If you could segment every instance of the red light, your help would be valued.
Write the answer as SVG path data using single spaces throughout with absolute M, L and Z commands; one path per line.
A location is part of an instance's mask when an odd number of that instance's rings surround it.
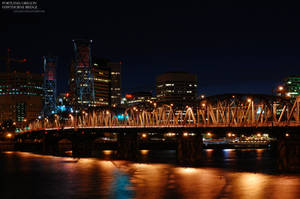
M 121 66 L 122 65 L 122 61 L 120 61 Z
M 69 97 L 69 93 L 66 93 L 65 96 L 68 97 Z
M 133 97 L 133 95 L 131 94 L 127 94 L 126 93 L 125 98 L 130 99 L 134 98 Z
M 28 61 L 26 60 L 28 59 L 23 59 L 24 62 Z

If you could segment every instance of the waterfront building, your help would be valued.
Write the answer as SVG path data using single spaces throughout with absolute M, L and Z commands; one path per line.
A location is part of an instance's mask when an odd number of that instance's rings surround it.
M 288 99 L 291 99 L 291 101 L 294 101 L 299 94 L 300 96 L 300 76 L 290 76 L 288 77 L 283 79 L 283 84 L 277 87 L 276 92 L 278 96 L 281 96 Z
M 169 72 L 159 75 L 156 79 L 156 92 L 157 102 L 163 104 L 173 104 L 174 106 L 175 107 L 182 108 L 187 105 L 194 105 L 196 101 L 197 95 L 197 89 L 198 85 L 197 76 L 198 75 L 184 72 Z
M 43 102 L 42 98 L 43 96 L 43 78 L 41 74 L 35 74 L 27 72 L 15 72 L 4 73 L 0 73 L 0 121 L 11 120 L 15 123 L 17 128 L 22 128 L 31 120 L 38 118 L 41 114 Z
M 57 109 L 56 104 L 56 92 L 57 88 L 56 73 L 57 61 L 57 57 L 53 56 L 44 56 L 43 59 L 44 80 L 43 83 L 43 113 L 44 117 L 49 116 L 52 114 L 56 113 Z
M 70 92 L 71 102 L 72 106 L 78 111 L 84 109 L 86 109 L 92 106 L 95 106 L 94 83 L 92 76 L 92 61 L 91 48 L 92 40 L 73 40 L 74 57 L 72 61 L 70 73 L 69 92 Z
M 113 108 L 120 106 L 121 102 L 121 67 L 122 63 L 120 62 L 111 62 L 110 60 L 106 59 L 95 59 L 93 63 L 92 71 L 93 75 L 94 85 L 95 91 L 94 89 L 95 95 L 95 103 L 96 107 L 108 106 L 109 107 L 115 107 Z
M 82 108 L 75 108 L 76 109 L 83 109 L 89 107 L 118 107 L 121 103 L 121 62 L 112 62 L 106 59 L 93 58 L 91 66 L 89 70 L 85 69 L 85 73 L 90 75 L 81 76 L 81 78 L 85 79 L 89 78 L 89 83 L 87 84 L 81 83 L 83 84 L 76 84 L 76 73 L 81 73 L 83 72 L 81 68 L 79 68 L 79 72 L 74 71 L 75 68 L 72 65 L 71 69 L 70 88 L 70 93 L 72 101 L 72 105 L 75 107 L 77 98 L 77 104 L 82 104 L 89 103 L 88 106 L 78 106 Z M 81 102 L 80 92 L 76 91 L 76 87 L 89 87 L 90 92 L 89 97 L 93 97 L 93 100 L 86 100 Z M 83 97 L 88 95 L 82 95 Z
M 150 92 L 135 92 L 133 93 L 129 93 L 125 95 L 126 103 L 127 106 L 132 107 L 132 106 L 136 107 L 140 109 L 149 109 L 153 108 L 153 107 L 156 102 L 156 97 L 152 96 L 152 93 Z
M 121 103 L 121 72 L 122 62 L 108 62 L 107 65 L 110 68 L 111 72 L 111 106 L 114 107 L 118 107 Z
M 111 106 L 111 92 L 112 94 L 111 88 L 112 84 L 111 73 L 111 68 L 107 66 L 107 61 L 103 59 L 97 59 L 93 62 L 92 71 L 94 84 L 95 102 L 95 106 L 98 107 L 106 107 Z
M 70 105 L 70 94 L 68 93 L 60 93 L 57 98 L 56 102 L 57 106 L 57 112 L 59 113 L 66 112 L 73 113 L 73 109 Z

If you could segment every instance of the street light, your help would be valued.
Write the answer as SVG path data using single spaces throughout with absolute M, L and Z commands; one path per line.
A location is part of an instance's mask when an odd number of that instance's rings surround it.
M 261 137 L 261 133 L 257 133 L 257 137 Z
M 286 133 L 285 136 L 288 137 L 290 136 L 289 133 Z
M 284 87 L 283 86 L 279 86 L 278 89 L 279 91 L 283 91 L 284 89 Z

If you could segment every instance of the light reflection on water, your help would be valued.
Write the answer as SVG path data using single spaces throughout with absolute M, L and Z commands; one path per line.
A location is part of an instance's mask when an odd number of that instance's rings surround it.
M 216 151 L 208 150 L 207 159 L 220 161 L 216 155 L 221 155 L 225 162 L 229 159 L 229 169 L 225 168 L 205 168 L 179 167 L 173 164 L 161 163 L 135 163 L 127 161 L 118 161 L 102 160 L 94 158 L 85 158 L 75 159 L 68 157 L 58 157 L 19 152 L 0 153 L 0 180 L 1 184 L 0 188 L 1 198 L 112 198 L 122 199 L 133 198 L 151 199 L 170 198 L 174 199 L 185 198 L 232 198 L 240 199 L 289 198 L 293 199 L 300 198 L 300 176 L 296 175 L 283 175 L 252 172 L 241 172 L 234 169 L 230 169 L 234 161 L 241 163 L 240 158 L 244 158 L 244 154 L 238 150 L 228 150 Z M 252 154 L 253 163 L 264 159 L 268 160 L 264 155 L 265 151 L 261 150 L 247 150 L 246 155 Z M 149 150 L 146 155 L 151 154 Z

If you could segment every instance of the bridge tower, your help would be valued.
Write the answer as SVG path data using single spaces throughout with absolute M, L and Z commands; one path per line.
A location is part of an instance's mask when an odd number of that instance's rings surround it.
M 55 56 L 44 56 L 43 59 L 43 68 L 44 74 L 43 91 L 44 95 L 43 104 L 43 115 L 46 116 L 56 113 L 56 96 L 57 92 L 56 75 L 57 57 Z
M 73 81 L 74 88 L 73 88 L 73 104 L 76 111 L 90 107 L 95 105 L 94 85 L 93 81 L 93 77 L 91 67 L 92 67 L 91 50 L 91 46 L 92 40 L 73 40 L 74 56 L 73 62 L 71 68 L 72 72 L 71 77 L 72 75 L 71 81 Z

